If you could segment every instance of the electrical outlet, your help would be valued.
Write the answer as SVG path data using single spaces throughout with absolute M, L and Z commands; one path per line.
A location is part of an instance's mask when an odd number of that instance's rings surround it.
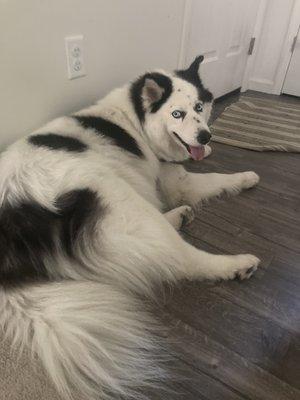
M 66 52 L 68 72 L 68 78 L 71 79 L 78 78 L 86 75 L 83 54 L 83 38 L 82 34 L 77 36 L 67 37 L 65 39 Z

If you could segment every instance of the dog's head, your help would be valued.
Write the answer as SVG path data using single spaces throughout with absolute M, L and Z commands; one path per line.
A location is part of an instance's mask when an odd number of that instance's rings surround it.
M 147 136 L 151 147 L 158 157 L 167 161 L 181 161 L 191 158 L 198 161 L 204 157 L 204 145 L 210 141 L 211 135 L 207 124 L 211 110 L 213 98 L 211 92 L 204 87 L 199 76 L 199 66 L 203 60 L 203 56 L 198 56 L 187 69 L 175 71 L 172 75 L 162 71 L 147 73 L 134 82 L 131 87 L 131 96 L 136 112 L 143 127 L 144 132 Z

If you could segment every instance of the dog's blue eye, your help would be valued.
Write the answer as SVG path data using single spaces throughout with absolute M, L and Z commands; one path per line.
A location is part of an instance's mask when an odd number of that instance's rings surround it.
M 202 112 L 203 111 L 203 107 L 199 102 L 197 105 L 196 103 L 195 110 L 197 112 Z
M 182 112 L 178 110 L 174 110 L 172 113 L 172 115 L 173 117 L 179 119 L 177 118 L 181 118 L 183 114 Z

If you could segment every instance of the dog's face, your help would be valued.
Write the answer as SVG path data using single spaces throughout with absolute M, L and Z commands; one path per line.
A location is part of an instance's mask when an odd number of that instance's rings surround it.
M 207 124 L 210 114 L 213 100 L 212 95 L 208 90 L 204 88 L 200 79 L 198 70 L 203 57 L 199 56 L 194 61 L 188 69 L 174 72 L 173 74 L 168 74 L 164 72 L 156 72 L 146 74 L 133 84 L 131 92 L 133 102 L 137 113 L 143 126 L 144 131 L 148 138 L 150 145 L 159 158 L 168 161 L 182 161 L 186 159 L 191 158 L 198 161 L 202 159 L 204 155 L 204 145 L 209 142 L 211 135 Z

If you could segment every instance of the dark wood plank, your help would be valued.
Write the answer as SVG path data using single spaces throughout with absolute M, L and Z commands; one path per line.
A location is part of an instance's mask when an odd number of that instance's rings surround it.
M 242 230 L 235 236 L 212 226 L 201 220 L 195 220 L 192 224 L 185 228 L 185 233 L 191 237 L 191 242 L 195 245 L 202 248 L 202 243 L 205 242 L 217 249 L 222 253 L 229 254 L 233 254 L 250 253 L 254 254 L 260 258 L 262 267 L 267 267 L 271 262 L 274 256 L 274 244 L 257 236 L 246 230 Z M 197 242 L 197 239 L 201 239 L 201 243 Z M 264 271 L 260 272 L 264 274 Z
M 195 369 L 214 377 L 243 397 L 250 400 L 294 400 L 299 399 L 300 391 L 275 377 L 275 376 L 253 364 L 244 358 L 228 349 L 212 339 L 201 331 L 192 329 L 189 325 L 184 324 L 181 320 L 174 319 L 174 327 L 173 331 L 170 335 L 171 340 L 178 340 L 177 345 L 183 359 L 187 364 L 192 365 Z M 226 397 L 217 397 L 214 393 L 214 387 L 209 398 L 212 400 L 219 399 L 226 399 Z
M 246 199 L 241 195 L 226 201 L 219 202 L 216 204 L 211 204 L 210 207 L 205 207 L 196 218 L 204 223 L 211 224 L 211 219 L 219 216 L 223 223 L 231 224 L 241 231 L 248 231 L 268 241 L 287 248 L 296 252 L 300 252 L 299 241 L 300 243 L 300 219 L 298 214 L 292 210 L 286 212 L 282 209 L 276 210 L 276 206 L 271 209 L 264 206 L 252 199 Z M 236 232 L 237 235 L 241 232 Z
M 280 379 L 300 388 L 300 374 L 286 375 L 289 365 L 295 364 L 300 355 L 299 338 L 296 333 L 289 330 L 265 314 L 257 311 L 258 304 L 254 301 L 241 303 L 239 295 L 235 296 L 234 290 L 217 290 L 218 285 L 205 287 L 193 284 L 187 284 L 174 294 L 174 299 L 169 306 L 173 313 L 181 320 L 224 346 L 254 364 L 275 375 Z
M 208 400 L 215 399 L 238 400 L 245 400 L 245 397 L 234 389 L 209 374 L 205 371 L 195 367 L 190 362 L 186 362 L 182 356 L 182 351 L 181 347 L 177 347 L 178 352 L 172 354 L 178 359 L 174 362 L 180 364 L 180 367 L 183 372 L 183 380 L 179 382 L 175 382 L 172 387 L 174 392 L 169 395 L 165 394 L 163 397 L 164 400 Z M 179 333 L 172 330 L 172 335 L 175 340 L 179 340 L 183 343 L 187 337 L 183 338 L 178 334 Z M 162 399 L 162 396 L 157 396 L 157 399 Z M 181 375 L 179 379 L 182 379 Z

